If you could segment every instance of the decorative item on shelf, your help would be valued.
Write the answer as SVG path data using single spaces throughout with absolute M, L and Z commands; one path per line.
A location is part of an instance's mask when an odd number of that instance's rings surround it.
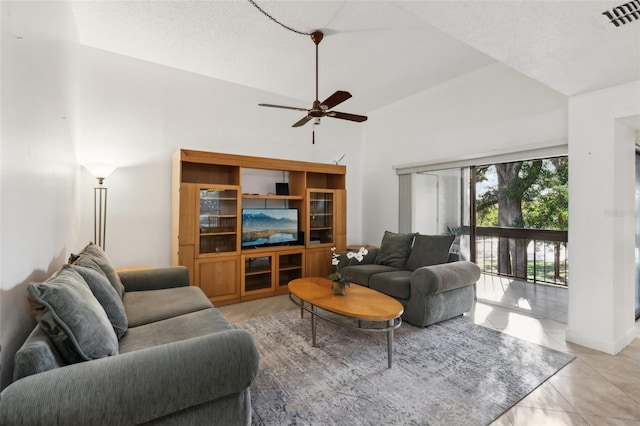
M 331 247 L 332 255 L 332 264 L 337 270 L 326 278 L 332 281 L 332 292 L 336 295 L 346 295 L 346 288 L 351 286 L 349 279 L 343 277 L 338 267 L 340 263 L 340 258 L 341 254 L 336 252 L 336 247 Z M 344 254 L 348 260 L 348 267 L 352 262 L 354 258 L 360 263 L 368 253 L 368 250 L 364 247 L 362 247 L 356 252 L 349 251 Z
M 94 243 L 105 250 L 106 228 L 107 198 L 107 187 L 103 186 L 104 181 L 116 168 L 116 166 L 103 163 L 88 163 L 83 165 L 98 181 L 98 186 L 94 188 Z

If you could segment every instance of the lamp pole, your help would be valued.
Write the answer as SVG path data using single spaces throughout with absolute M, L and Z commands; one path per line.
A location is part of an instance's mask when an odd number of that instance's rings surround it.
M 94 243 L 99 246 L 102 250 L 105 250 L 107 204 L 107 187 L 104 186 L 104 179 L 108 176 L 115 170 L 116 166 L 103 163 L 88 163 L 83 165 L 98 181 L 98 185 L 94 189 Z
M 107 187 L 103 186 L 104 178 L 98 176 L 98 186 L 94 187 L 94 243 L 99 246 L 104 250 L 106 245 L 105 238 L 106 240 L 106 225 L 107 203 Z

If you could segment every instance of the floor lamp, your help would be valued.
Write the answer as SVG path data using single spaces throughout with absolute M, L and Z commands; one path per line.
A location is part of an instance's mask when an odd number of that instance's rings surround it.
M 102 250 L 105 250 L 107 203 L 107 187 L 103 186 L 105 178 L 109 176 L 116 168 L 115 166 L 102 163 L 90 163 L 84 165 L 89 171 L 98 181 L 98 186 L 94 187 L 94 243 L 102 248 Z

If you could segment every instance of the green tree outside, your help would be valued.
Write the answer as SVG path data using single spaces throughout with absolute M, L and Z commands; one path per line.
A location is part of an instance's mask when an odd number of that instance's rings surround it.
M 476 200 L 476 226 L 526 228 L 530 229 L 567 230 L 568 224 L 568 157 L 560 157 L 547 159 L 508 163 L 502 163 L 476 168 L 477 191 Z M 500 238 L 498 250 L 498 272 L 523 278 L 527 277 L 527 259 L 526 248 L 530 241 Z M 559 251 L 559 242 L 555 246 L 556 258 Z

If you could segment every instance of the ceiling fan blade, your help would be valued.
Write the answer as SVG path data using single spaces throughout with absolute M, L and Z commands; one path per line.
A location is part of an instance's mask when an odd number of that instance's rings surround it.
M 321 104 L 323 109 L 327 110 L 332 108 L 352 97 L 351 93 L 344 91 L 337 91 L 333 94 L 322 103 Z
M 285 106 L 269 104 L 264 104 L 260 103 L 262 104 L 258 104 L 259 106 L 277 108 L 286 109 L 302 111 L 308 112 L 308 109 L 295 107 Z
M 367 120 L 369 118 L 366 116 L 352 114 L 333 111 L 327 114 L 327 116 L 340 119 L 358 122 L 363 122 Z
M 302 126 L 312 119 L 313 117 L 309 115 L 306 116 L 294 124 L 292 127 L 298 127 Z

